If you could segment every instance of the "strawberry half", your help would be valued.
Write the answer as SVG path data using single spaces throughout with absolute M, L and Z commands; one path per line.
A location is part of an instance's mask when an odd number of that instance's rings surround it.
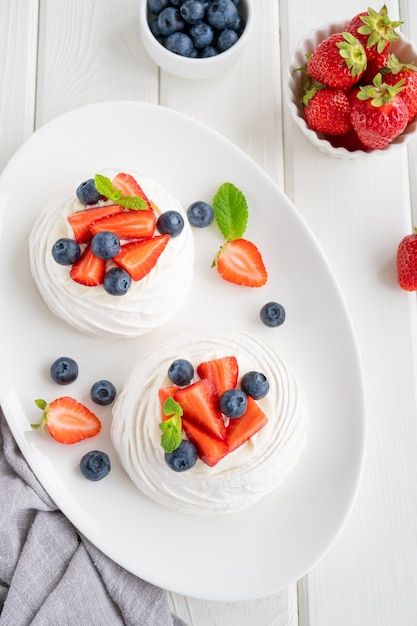
M 256 246 L 251 242 L 245 239 L 235 239 L 224 244 L 221 249 L 214 262 L 217 267 L 218 274 L 225 280 L 239 285 L 253 287 L 262 287 L 267 281 L 268 275 L 261 254 Z
M 93 253 L 90 245 L 88 245 L 78 260 L 71 266 L 70 275 L 74 281 L 86 286 L 96 286 L 102 284 L 103 282 L 106 271 L 106 260 L 98 257 Z
M 170 418 L 170 416 L 165 414 L 163 410 L 163 406 L 165 401 L 169 398 L 174 398 L 175 394 L 181 387 L 174 385 L 159 389 L 158 393 L 161 409 L 162 422 Z
M 92 223 L 104 217 L 118 213 L 123 211 L 123 207 L 115 204 L 77 211 L 71 214 L 68 218 L 74 233 L 74 237 L 78 243 L 88 243 L 92 237 L 90 227 Z
M 170 239 L 169 234 L 162 235 L 130 242 L 122 245 L 120 251 L 113 259 L 114 263 L 128 272 L 134 281 L 138 281 L 148 274 L 155 265 Z
M 219 398 L 228 389 L 236 388 L 238 377 L 238 363 L 236 357 L 232 356 L 225 356 L 213 360 L 202 362 L 197 366 L 197 373 L 201 379 L 208 379 L 214 384 Z
M 225 440 L 209 434 L 191 422 L 183 418 L 182 424 L 185 432 L 189 440 L 196 446 L 199 458 L 206 464 L 212 467 L 228 454 L 229 450 L 229 445 Z
M 398 282 L 401 288 L 408 291 L 417 291 L 417 232 L 414 233 L 406 236 L 401 241 L 397 250 L 397 266 Z
M 267 424 L 268 418 L 257 403 L 252 397 L 248 396 L 247 398 L 248 402 L 247 410 L 240 418 L 230 419 L 226 431 L 226 438 L 231 452 L 242 445 Z
M 124 196 L 137 196 L 145 200 L 149 210 L 153 210 L 151 204 L 149 200 L 141 187 L 134 177 L 126 173 L 121 172 L 123 173 L 119 173 L 113 178 L 112 183 L 115 188 L 121 191 Z
M 68 395 L 56 399 L 49 404 L 43 400 L 35 400 L 36 405 L 44 411 L 40 424 L 31 424 L 32 428 L 39 428 L 43 431 L 46 426 L 51 437 L 57 441 L 64 444 L 72 444 L 97 435 L 101 429 L 101 423 L 95 414 L 90 411 L 87 407 Z
M 94 221 L 89 228 L 93 236 L 102 231 L 109 231 L 116 235 L 121 239 L 134 239 L 149 238 L 153 236 L 156 226 L 156 216 L 153 210 L 135 210 L 119 212 L 106 216 Z
M 179 389 L 175 394 L 174 399 L 181 405 L 183 412 L 182 420 L 184 428 L 186 423 L 191 423 L 208 434 L 217 439 L 225 439 L 226 435 L 226 430 L 223 417 L 218 406 L 218 396 L 214 384 L 207 379 L 202 379 L 186 387 Z

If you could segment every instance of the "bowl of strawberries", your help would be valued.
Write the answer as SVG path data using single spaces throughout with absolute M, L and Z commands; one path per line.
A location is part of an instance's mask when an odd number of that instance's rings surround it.
M 379 12 L 369 8 L 349 19 L 325 25 L 315 30 L 296 47 L 288 72 L 288 80 L 286 86 L 286 98 L 294 121 L 313 144 L 323 152 L 336 158 L 353 159 L 376 154 L 385 154 L 393 149 L 402 147 L 417 134 L 417 63 L 417 50 L 410 41 L 398 31 L 402 22 L 390 20 L 385 4 Z

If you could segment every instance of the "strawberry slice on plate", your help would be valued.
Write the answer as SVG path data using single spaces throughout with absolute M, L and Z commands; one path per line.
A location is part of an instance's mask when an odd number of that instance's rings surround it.
M 235 356 L 226 356 L 208 361 L 202 362 L 197 366 L 197 373 L 201 379 L 208 379 L 214 384 L 219 398 L 225 391 L 236 387 L 238 379 L 238 363 Z
M 94 235 L 102 231 L 109 231 L 116 235 L 121 239 L 134 239 L 149 238 L 153 236 L 156 226 L 156 216 L 154 210 L 138 210 L 124 211 L 105 216 L 93 222 L 90 227 L 91 234 Z
M 248 396 L 247 398 L 248 404 L 246 412 L 241 417 L 234 419 L 230 419 L 226 431 L 226 439 L 229 445 L 229 448 L 231 452 L 245 443 L 262 428 L 267 424 L 268 419 L 257 402 L 252 397 Z
M 170 238 L 168 234 L 153 237 L 130 242 L 122 245 L 119 253 L 113 259 L 116 265 L 123 268 L 129 273 L 133 280 L 138 281 L 148 274 L 155 265 L 166 246 Z
M 139 184 L 134 177 L 126 173 L 120 172 L 113 178 L 112 183 L 115 188 L 122 192 L 123 196 L 137 196 L 145 200 L 149 210 L 152 210 L 152 206 L 148 198 Z
M 90 229 L 91 224 L 95 221 L 106 216 L 112 215 L 123 211 L 123 207 L 116 204 L 103 206 L 73 212 L 68 218 L 74 233 L 74 237 L 78 243 L 88 243 L 92 237 L 92 233 Z
M 212 467 L 228 454 L 229 450 L 229 445 L 225 440 L 208 433 L 190 421 L 183 418 L 182 424 L 185 432 L 189 440 L 196 446 L 199 458 L 206 464 Z
M 183 426 L 186 431 L 185 424 L 190 423 L 215 438 L 224 440 L 226 436 L 226 429 L 223 417 L 218 406 L 218 396 L 214 384 L 207 379 L 202 379 L 186 387 L 179 389 L 175 394 L 174 399 L 181 405 L 183 412 Z
M 43 400 L 36 400 L 35 403 L 44 412 L 40 423 L 36 424 L 31 424 L 32 428 L 40 428 L 44 431 L 45 425 L 51 437 L 60 443 L 67 444 L 72 444 L 97 435 L 101 429 L 101 423 L 95 414 L 90 411 L 87 407 L 71 397 L 67 396 L 56 398 L 51 404 Z
M 219 275 L 225 280 L 240 285 L 252 287 L 262 287 L 267 281 L 268 275 L 261 254 L 258 249 L 251 241 L 242 238 L 226 242 L 222 247 L 215 261 Z
M 106 260 L 98 257 L 93 253 L 90 245 L 88 245 L 78 260 L 71 266 L 70 275 L 72 279 L 80 284 L 91 287 L 99 285 L 103 283 L 104 278 L 106 271 Z

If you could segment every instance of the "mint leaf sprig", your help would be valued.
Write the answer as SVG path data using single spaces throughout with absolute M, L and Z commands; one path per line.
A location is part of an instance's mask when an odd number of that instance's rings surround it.
M 248 208 L 247 201 L 242 191 L 230 182 L 226 182 L 219 187 L 214 197 L 212 205 L 216 222 L 226 242 L 241 238 L 246 230 L 248 221 Z
M 171 397 L 168 397 L 164 402 L 162 410 L 164 415 L 172 417 L 160 423 L 158 427 L 162 430 L 161 441 L 161 445 L 165 452 L 171 453 L 178 448 L 181 443 L 182 437 L 182 419 L 183 411 L 181 405 Z
M 128 209 L 141 210 L 147 210 L 148 206 L 145 200 L 138 196 L 124 196 L 121 190 L 116 189 L 109 178 L 100 174 L 96 174 L 94 180 L 96 188 L 99 193 L 118 205 Z

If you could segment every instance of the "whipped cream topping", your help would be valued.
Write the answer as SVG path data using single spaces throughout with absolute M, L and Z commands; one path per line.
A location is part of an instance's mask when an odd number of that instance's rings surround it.
M 194 250 L 193 236 L 186 215 L 179 202 L 161 184 L 125 169 L 121 170 L 132 175 L 152 202 L 157 216 L 168 210 L 176 210 L 184 217 L 184 229 L 180 235 L 171 239 L 152 270 L 141 281 L 133 281 L 128 292 L 122 296 L 114 296 L 107 293 L 102 286 L 88 287 L 73 281 L 69 275 L 70 267 L 59 265 L 52 257 L 52 245 L 61 237 L 73 238 L 73 231 L 67 218 L 72 212 L 87 208 L 76 197 L 74 190 L 51 202 L 35 222 L 30 237 L 30 258 L 32 275 L 44 300 L 54 314 L 84 333 L 102 338 L 136 337 L 148 333 L 173 317 L 180 307 L 191 286 L 193 274 Z M 119 171 L 103 171 L 102 173 L 112 179 Z
M 234 330 L 213 330 L 209 331 L 193 331 L 174 338 L 145 357 L 136 365 L 114 405 L 111 438 L 124 469 L 138 488 L 156 502 L 182 513 L 195 514 L 227 513 L 242 510 L 276 488 L 286 478 L 296 465 L 305 446 L 307 436 L 308 416 L 304 395 L 294 374 L 277 353 L 260 338 L 248 333 Z M 268 395 L 258 402 L 270 421 L 244 445 L 227 455 L 212 468 L 199 459 L 194 467 L 182 473 L 173 472 L 164 461 L 164 452 L 160 444 L 161 432 L 159 427 L 161 412 L 158 390 L 171 384 L 166 373 L 172 361 L 178 358 L 186 358 L 196 367 L 201 361 L 235 355 L 239 365 L 239 380 L 246 371 L 256 370 L 264 373 L 271 385 Z

